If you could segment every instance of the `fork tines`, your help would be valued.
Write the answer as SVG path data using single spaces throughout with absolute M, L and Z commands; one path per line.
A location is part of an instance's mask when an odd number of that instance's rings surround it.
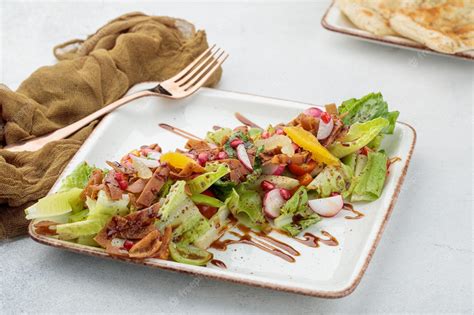
M 183 70 L 176 75 L 161 84 L 163 87 L 173 94 L 173 89 L 179 89 L 181 93 L 190 94 L 192 93 L 204 84 L 207 80 L 219 67 L 226 59 L 229 55 L 224 50 L 214 45 L 212 45 Z M 172 86 L 168 86 L 169 83 Z

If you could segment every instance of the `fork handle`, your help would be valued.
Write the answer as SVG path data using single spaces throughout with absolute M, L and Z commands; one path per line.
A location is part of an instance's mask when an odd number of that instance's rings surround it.
M 147 96 L 154 95 L 157 94 L 148 90 L 144 90 L 124 97 L 114 102 L 67 126 L 45 135 L 28 140 L 21 143 L 5 146 L 3 149 L 14 152 L 23 151 L 36 151 L 40 149 L 48 143 L 65 138 L 91 123 L 93 121 L 103 116 L 121 106 L 128 103 L 133 100 Z

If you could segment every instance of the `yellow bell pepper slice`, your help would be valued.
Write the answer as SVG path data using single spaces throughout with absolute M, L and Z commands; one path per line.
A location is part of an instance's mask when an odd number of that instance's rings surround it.
M 167 163 L 173 167 L 174 168 L 179 169 L 183 169 L 190 163 L 197 164 L 194 160 L 187 156 L 181 153 L 177 152 L 169 152 L 162 155 L 161 154 L 160 161 L 163 163 Z
M 324 163 L 328 165 L 333 165 L 335 166 L 340 164 L 340 160 L 334 156 L 323 146 L 322 146 L 314 135 L 300 127 L 285 127 L 284 130 L 287 136 L 295 143 L 302 148 L 312 153 L 312 159 L 318 162 Z

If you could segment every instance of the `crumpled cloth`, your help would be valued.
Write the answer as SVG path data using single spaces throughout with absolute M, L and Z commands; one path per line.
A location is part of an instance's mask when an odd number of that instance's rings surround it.
M 136 11 L 119 17 L 111 21 L 85 40 L 71 40 L 54 48 L 54 53 L 59 62 L 52 66 L 41 67 L 25 80 L 15 92 L 0 84 L 0 147 L 33 137 L 45 134 L 67 125 L 122 97 L 130 87 L 140 82 L 165 80 L 178 72 L 192 61 L 208 47 L 205 31 L 195 31 L 194 26 L 186 21 L 169 17 L 149 16 Z M 94 123 L 69 138 L 51 143 L 36 152 L 10 152 L 0 149 L 0 239 L 10 238 L 26 233 L 28 223 L 24 217 L 24 209 L 38 199 L 46 195 L 66 165 L 93 129 Z M 220 69 L 207 82 L 207 86 L 214 86 L 222 76 Z

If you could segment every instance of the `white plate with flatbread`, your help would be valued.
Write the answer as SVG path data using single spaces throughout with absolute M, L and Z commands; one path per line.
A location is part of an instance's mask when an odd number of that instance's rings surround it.
M 394 34 L 390 35 L 375 35 L 374 32 L 369 32 L 358 27 L 345 15 L 334 1 L 328 9 L 322 19 L 322 26 L 328 30 L 351 36 L 355 38 L 381 44 L 418 51 L 421 53 L 429 53 L 471 60 L 474 60 L 474 50 L 466 50 L 453 53 L 445 53 L 428 48 L 426 45 L 408 38 L 400 36 Z M 369 20 L 358 21 L 353 18 L 360 25 L 364 23 L 369 27 L 374 27 L 384 34 L 382 25 L 377 29 L 377 21 Z M 391 30 L 390 26 L 385 30 Z

